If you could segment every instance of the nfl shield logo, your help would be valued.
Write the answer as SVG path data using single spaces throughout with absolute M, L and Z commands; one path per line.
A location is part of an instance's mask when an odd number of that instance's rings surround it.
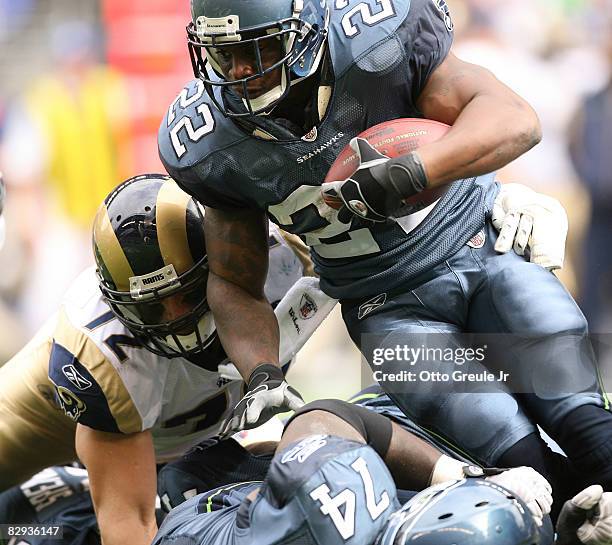
M 314 301 L 307 293 L 303 293 L 300 303 L 299 311 L 301 318 L 305 320 L 310 318 L 316 313 L 317 309 L 316 303 Z
M 483 230 L 481 230 L 475 235 L 467 242 L 467 245 L 473 248 L 478 249 L 482 248 L 484 246 L 486 238 L 485 234 Z

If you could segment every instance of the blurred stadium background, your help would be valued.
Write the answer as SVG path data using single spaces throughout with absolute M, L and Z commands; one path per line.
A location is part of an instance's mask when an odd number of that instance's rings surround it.
M 104 195 L 125 177 L 138 173 L 161 171 L 155 140 L 157 128 L 168 105 L 191 73 L 184 35 L 189 13 L 188 0 L 0 0 L 0 167 L 7 184 L 7 243 L 0 256 L 0 365 L 15 353 L 57 307 L 63 292 L 81 269 L 92 263 L 88 230 L 95 210 Z M 457 56 L 485 66 L 531 102 L 540 116 L 544 131 L 544 142 L 499 173 L 502 181 L 519 181 L 561 199 L 571 217 L 567 265 L 559 276 L 582 305 L 594 332 L 611 332 L 612 260 L 609 243 L 612 227 L 612 0 L 448 0 L 455 23 Z M 360 357 L 345 333 L 338 310 L 308 344 L 291 373 L 291 380 L 306 397 L 347 396 L 361 388 Z

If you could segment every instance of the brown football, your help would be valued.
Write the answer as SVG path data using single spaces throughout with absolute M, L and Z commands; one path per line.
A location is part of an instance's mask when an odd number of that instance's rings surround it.
M 382 154 L 392 158 L 408 153 L 426 144 L 436 141 L 448 132 L 450 127 L 443 123 L 431 120 L 416 118 L 402 118 L 384 122 L 369 128 L 357 136 L 365 139 Z M 339 154 L 326 176 L 324 183 L 343 180 L 351 176 L 358 166 L 358 156 L 348 144 Z M 417 205 L 421 208 L 432 203 L 444 193 L 445 187 L 424 191 L 404 201 L 409 204 Z M 341 200 L 324 195 L 325 202 L 337 210 L 342 204 Z

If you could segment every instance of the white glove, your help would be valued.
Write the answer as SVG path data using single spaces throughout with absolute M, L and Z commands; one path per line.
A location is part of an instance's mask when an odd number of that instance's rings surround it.
M 499 236 L 495 245 L 495 250 L 501 253 L 507 253 L 512 247 L 518 255 L 524 255 L 525 249 L 529 246 L 530 254 L 530 261 L 550 270 L 562 268 L 565 250 L 565 244 L 568 228 L 568 221 L 566 211 L 557 199 L 538 193 L 523 185 L 515 183 L 502 184 L 500 192 L 494 202 L 492 216 L 492 223 L 499 232 Z
M 603 492 L 601 485 L 592 485 L 579 493 L 573 498 L 565 502 L 557 523 L 557 545 L 607 545 L 612 544 L 612 492 Z
M 530 467 L 520 467 L 507 470 L 497 475 L 486 477 L 486 480 L 498 484 L 511 491 L 527 505 L 535 519 L 538 525 L 542 524 L 544 516 L 550 513 L 553 500 L 552 495 L 552 487 L 545 478 L 534 469 Z
M 270 363 L 262 363 L 253 370 L 247 384 L 247 391 L 241 400 L 237 403 L 232 412 L 223 425 L 220 434 L 220 438 L 226 438 L 244 429 L 251 429 L 262 425 L 276 414 L 296 410 L 303 406 L 304 402 L 300 394 L 286 382 L 282 370 L 277 366 Z

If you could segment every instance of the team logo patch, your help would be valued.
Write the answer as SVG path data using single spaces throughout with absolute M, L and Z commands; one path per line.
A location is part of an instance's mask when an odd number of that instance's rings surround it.
M 297 460 L 298 463 L 302 463 L 315 452 L 327 444 L 327 442 L 324 435 L 314 435 L 302 441 L 294 447 L 289 450 L 282 456 L 281 461 L 282 464 Z
M 468 246 L 473 248 L 478 249 L 482 248 L 484 245 L 486 240 L 486 236 L 483 230 L 481 230 L 468 241 L 467 244 Z
M 431 0 L 435 5 L 437 9 L 440 13 L 449 32 L 452 32 L 454 28 L 454 25 L 451 17 L 449 8 L 445 0 Z
M 301 318 L 305 320 L 309 319 L 316 313 L 318 309 L 316 304 L 314 300 L 306 293 L 304 293 L 301 298 L 300 302 L 299 311 Z
M 65 414 L 74 421 L 77 422 L 81 414 L 85 412 L 87 407 L 85 403 L 72 392 L 69 389 L 62 386 L 56 386 L 56 391 L 58 395 L 58 401 Z
M 65 376 L 74 386 L 80 390 L 85 390 L 91 387 L 92 383 L 86 378 L 76 369 L 74 365 L 70 364 L 62 366 L 62 371 Z
M 303 136 L 301 138 L 303 141 L 308 142 L 313 142 L 317 139 L 318 135 L 318 132 L 316 126 Z
M 376 309 L 382 306 L 386 303 L 387 295 L 386 293 L 382 293 L 363 303 L 359 308 L 358 315 L 358 319 L 362 319 Z

